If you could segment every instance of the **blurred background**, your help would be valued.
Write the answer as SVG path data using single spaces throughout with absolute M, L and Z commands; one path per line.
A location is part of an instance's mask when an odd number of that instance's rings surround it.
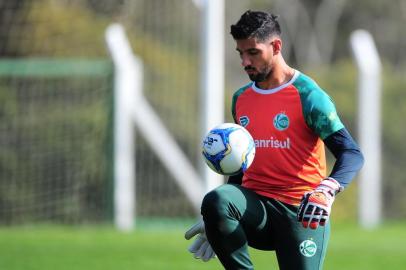
M 201 162 L 200 149 L 201 132 L 199 111 L 202 39 L 202 1 L 193 0 L 0 0 L 0 224 L 4 229 L 44 224 L 107 226 L 113 223 L 113 163 L 114 69 L 105 41 L 105 30 L 112 22 L 119 22 L 124 26 L 134 52 L 144 63 L 144 94 L 176 141 L 195 167 Z M 358 74 L 349 46 L 349 35 L 356 29 L 365 29 L 373 35 L 382 63 L 382 198 L 384 222 L 401 222 L 406 220 L 406 191 L 404 167 L 406 159 L 406 131 L 404 117 L 406 113 L 406 1 L 362 0 L 358 1 L 338 0 L 241 0 L 237 1 L 225 0 L 225 116 L 227 121 L 232 121 L 230 109 L 232 93 L 249 81 L 242 69 L 229 28 L 247 9 L 268 11 L 280 15 L 284 44 L 284 57 L 290 65 L 312 76 L 334 99 L 341 119 L 357 140 L 357 84 Z M 137 130 L 135 136 L 136 209 L 137 225 L 150 222 L 164 226 L 185 220 L 194 220 L 196 213 L 185 195 Z M 334 218 L 338 223 L 357 220 L 357 181 L 355 181 L 334 205 Z

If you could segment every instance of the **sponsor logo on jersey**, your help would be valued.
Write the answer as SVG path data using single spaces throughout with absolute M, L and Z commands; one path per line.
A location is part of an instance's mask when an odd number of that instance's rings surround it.
M 273 122 L 274 127 L 280 131 L 286 130 L 289 126 L 289 119 L 287 115 L 285 113 L 281 112 L 274 117 Z
M 246 116 L 241 116 L 239 119 L 240 125 L 244 127 L 246 127 L 249 123 L 249 118 Z
M 315 255 L 317 251 L 317 246 L 315 242 L 311 240 L 306 240 L 302 242 L 301 242 L 299 246 L 300 253 L 304 256 L 307 257 L 311 257 Z
M 287 139 L 283 140 L 276 139 L 272 137 L 268 139 L 256 139 L 254 140 L 256 149 L 257 148 L 275 148 L 290 149 L 290 138 L 285 138 Z

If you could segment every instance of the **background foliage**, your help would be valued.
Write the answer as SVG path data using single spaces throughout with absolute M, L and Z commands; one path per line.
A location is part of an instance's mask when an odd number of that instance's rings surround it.
M 78 81 L 59 78 L 47 81 L 49 89 L 44 89 L 41 81 L 11 77 L 0 78 L 0 223 L 22 223 L 47 220 L 72 223 L 93 222 L 107 219 L 111 210 L 111 175 L 109 155 L 111 148 L 111 73 L 107 72 L 101 80 L 83 79 Z M 195 0 L 15 0 L 0 2 L 0 57 L 17 59 L 34 57 L 104 59 L 109 59 L 104 40 L 104 32 L 109 23 L 117 21 L 125 25 L 135 53 L 143 60 L 145 71 L 145 94 L 189 158 L 198 166 L 200 133 L 199 128 L 199 83 L 201 24 L 201 14 Z M 403 117 L 406 106 L 406 50 L 406 37 L 403 33 L 406 20 L 406 1 L 395 0 L 389 5 L 385 0 L 336 1 L 337 24 L 330 27 L 336 33 L 329 41 L 327 32 L 316 32 L 314 22 L 318 8 L 327 1 L 315 0 L 293 1 L 236 1 L 226 0 L 226 109 L 230 108 L 231 94 L 248 80 L 241 69 L 233 40 L 227 33 L 230 24 L 235 22 L 246 9 L 263 9 L 280 14 L 286 42 L 284 53 L 288 62 L 293 66 L 312 76 L 333 97 L 343 121 L 357 138 L 357 73 L 348 48 L 349 35 L 356 29 L 365 28 L 373 34 L 384 65 L 382 106 L 384 214 L 386 219 L 404 219 L 406 215 L 406 189 L 403 165 L 406 158 L 406 131 Z M 189 204 L 172 179 L 151 152 L 142 138 L 137 135 L 137 213 L 142 216 L 163 216 L 189 217 L 195 215 Z M 335 208 L 339 219 L 356 217 L 356 183 L 342 195 Z M 75 145 L 65 145 L 60 141 L 54 141 L 56 132 L 61 136 L 73 129 L 86 136 L 77 139 Z M 57 209 L 52 214 L 52 203 L 44 201 L 38 206 L 36 200 L 49 200 L 53 195 L 64 210 Z M 35 197 L 52 184 L 61 192 Z M 311 52 L 328 51 L 326 44 L 332 44 L 332 52 L 312 59 Z M 38 100 L 37 107 L 48 110 L 41 114 L 29 107 L 33 99 Z M 56 89 L 62 89 L 54 99 L 48 100 L 43 91 L 52 96 Z M 80 198 L 72 201 L 72 191 L 68 186 L 74 187 Z M 299 14 L 308 16 L 309 24 L 305 23 L 306 17 L 283 16 L 283 14 Z M 38 186 L 32 179 L 53 179 Z M 71 100 L 68 110 L 60 110 L 67 99 Z M 305 41 L 314 33 L 316 44 Z M 228 109 L 226 113 L 227 121 L 232 119 Z M 84 91 L 89 94 L 85 100 L 81 96 Z M 87 92 L 89 84 L 95 92 Z M 45 155 L 52 148 L 54 155 Z M 27 159 L 27 152 L 36 154 Z M 35 211 L 20 210 L 35 207 Z M 57 149 L 71 149 L 70 153 Z M 64 201 L 63 191 L 69 199 Z

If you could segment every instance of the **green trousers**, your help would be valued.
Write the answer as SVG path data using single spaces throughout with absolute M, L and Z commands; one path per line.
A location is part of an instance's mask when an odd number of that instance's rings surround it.
M 203 200 L 201 210 L 208 239 L 212 247 L 225 269 L 255 269 L 248 253 L 248 246 L 262 250 L 275 250 L 280 270 L 310 270 L 322 269 L 330 231 L 329 223 L 324 226 L 320 226 L 315 230 L 308 228 L 303 228 L 302 224 L 296 220 L 297 206 L 289 205 L 273 199 L 261 196 L 252 191 L 238 185 L 230 184 L 225 184 L 208 193 Z

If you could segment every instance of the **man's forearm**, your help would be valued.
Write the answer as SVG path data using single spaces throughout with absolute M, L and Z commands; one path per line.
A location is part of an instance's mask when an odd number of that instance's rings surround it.
M 342 187 L 346 187 L 352 180 L 356 174 L 361 168 L 364 162 L 364 158 L 360 149 L 347 130 L 344 128 L 334 133 L 325 139 L 324 142 L 327 147 L 332 153 L 335 156 L 336 160 L 330 176 L 339 182 Z

